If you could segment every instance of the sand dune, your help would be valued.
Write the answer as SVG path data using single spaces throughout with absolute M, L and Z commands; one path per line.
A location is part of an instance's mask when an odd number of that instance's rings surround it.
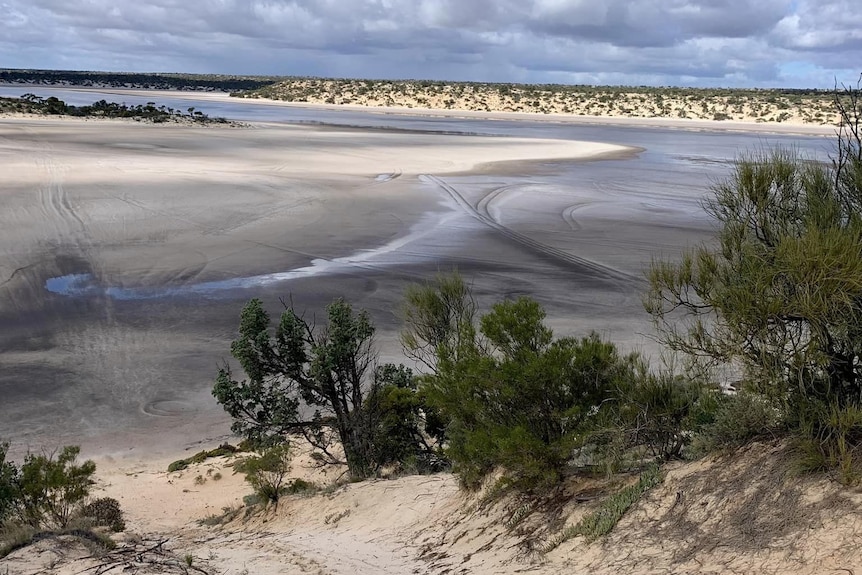
M 545 553 L 540 551 L 617 487 L 599 478 L 574 478 L 568 484 L 566 494 L 536 506 L 512 496 L 486 500 L 481 493 L 461 492 L 453 475 L 412 476 L 344 485 L 332 491 L 283 498 L 277 509 L 239 511 L 232 521 L 206 526 L 196 520 L 221 513 L 221 507 L 242 507 L 241 496 L 251 491 L 231 470 L 228 459 L 211 460 L 178 473 L 165 473 L 164 461 L 133 464 L 100 461 L 101 493 L 119 497 L 126 511 L 130 531 L 119 539 L 144 542 L 165 541 L 165 550 L 177 558 L 192 557 L 194 566 L 212 573 L 347 575 L 351 574 L 454 573 L 496 574 L 533 572 L 552 575 L 576 572 L 603 573 L 705 573 L 812 574 L 857 572 L 862 567 L 857 544 L 859 495 L 827 480 L 792 476 L 785 445 L 761 443 L 735 456 L 713 457 L 699 462 L 671 464 L 664 482 L 646 495 L 605 538 L 590 544 L 578 536 Z M 44 541 L 0 561 L 0 568 L 20 575 L 40 573 L 50 564 L 58 575 L 78 574 L 100 562 L 83 548 Z M 296 461 L 294 475 L 325 481 Z

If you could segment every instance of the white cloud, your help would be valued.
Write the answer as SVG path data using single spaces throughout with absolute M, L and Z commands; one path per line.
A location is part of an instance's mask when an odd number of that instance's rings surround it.
M 430 77 L 461 80 L 606 82 L 634 84 L 771 85 L 832 84 L 833 75 L 854 75 L 862 56 L 862 2 L 855 0 L 225 0 L 0 0 L 0 50 L 8 67 L 112 69 L 392 77 Z

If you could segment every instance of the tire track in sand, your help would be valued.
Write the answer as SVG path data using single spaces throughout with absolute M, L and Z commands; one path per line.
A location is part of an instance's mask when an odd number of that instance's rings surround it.
M 488 208 L 489 204 L 514 186 L 504 186 L 491 191 L 474 206 L 455 188 L 442 179 L 434 175 L 426 174 L 422 178 L 435 184 L 447 193 L 463 211 L 475 219 L 498 232 L 504 236 L 541 255 L 549 257 L 574 267 L 580 270 L 590 272 L 594 277 L 615 282 L 630 282 L 643 283 L 642 278 L 567 252 L 540 242 L 530 237 L 520 233 L 502 224 L 491 215 Z
M 64 184 L 64 168 L 58 165 L 51 150 L 47 150 L 45 154 L 37 158 L 37 165 L 47 173 L 48 181 L 39 188 L 39 200 L 42 211 L 48 219 L 53 220 L 56 231 L 61 235 L 71 236 L 77 233 L 86 233 L 86 226 L 84 222 L 72 206 Z

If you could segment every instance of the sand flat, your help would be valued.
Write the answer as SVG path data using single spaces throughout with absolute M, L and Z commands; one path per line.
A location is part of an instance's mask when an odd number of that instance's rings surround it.
M 475 227 L 472 215 L 452 223 L 451 215 L 465 216 L 434 179 L 492 162 L 596 157 L 626 151 L 619 145 L 554 140 L 429 134 L 257 124 L 245 128 L 139 124 L 134 122 L 60 119 L 4 118 L 0 120 L 0 161 L 2 165 L 0 231 L 0 359 L 4 366 L 0 380 L 0 436 L 22 446 L 75 442 L 110 452 L 127 447 L 168 452 L 190 441 L 226 435 L 228 420 L 209 394 L 217 364 L 227 356 L 241 302 L 258 295 L 278 310 L 278 298 L 292 295 L 314 312 L 341 295 L 370 308 L 379 320 L 396 323 L 394 313 L 405 283 L 424 277 L 405 268 L 420 262 L 430 275 L 438 267 L 432 247 L 419 251 L 407 245 L 414 236 L 430 237 L 442 221 L 456 227 L 441 232 L 448 240 Z M 498 245 L 466 242 L 470 256 L 509 259 Z M 383 344 L 390 356 L 398 350 L 383 335 Z M 373 259 L 378 252 L 388 254 L 385 266 Z M 143 433 L 155 441 L 140 442 Z

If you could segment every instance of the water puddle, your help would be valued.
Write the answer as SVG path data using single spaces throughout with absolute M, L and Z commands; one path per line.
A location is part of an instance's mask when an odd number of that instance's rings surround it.
M 52 293 L 69 297 L 105 296 L 115 300 L 141 300 L 191 296 L 215 298 L 230 291 L 257 288 L 301 278 L 341 273 L 371 266 L 375 268 L 404 263 L 404 259 L 387 260 L 383 257 L 429 234 L 438 226 L 460 215 L 456 212 L 444 213 L 428 213 L 415 225 L 407 235 L 397 238 L 378 248 L 358 251 L 347 256 L 333 259 L 314 259 L 306 266 L 280 272 L 175 286 L 141 287 L 103 286 L 91 273 L 78 273 L 49 278 L 45 283 L 45 289 Z

